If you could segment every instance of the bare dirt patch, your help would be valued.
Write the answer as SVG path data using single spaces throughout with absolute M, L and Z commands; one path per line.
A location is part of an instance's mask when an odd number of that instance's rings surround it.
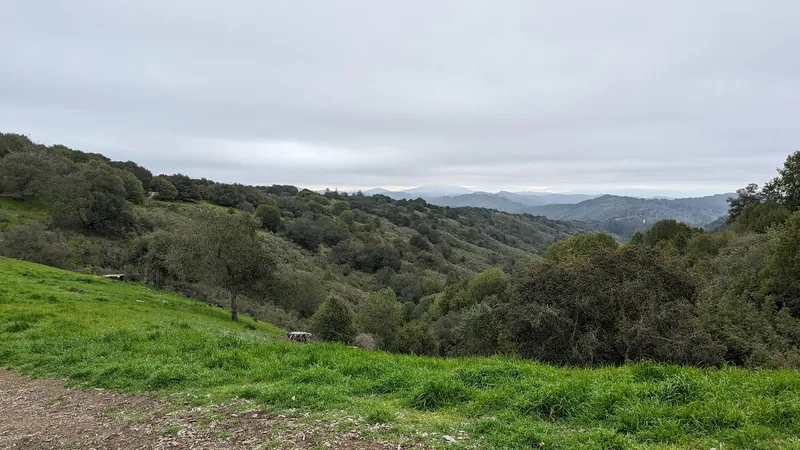
M 409 447 L 365 438 L 360 433 L 337 431 L 335 424 L 307 424 L 301 415 L 294 417 L 270 415 L 261 411 L 236 412 L 224 406 L 216 407 L 211 412 L 188 407 L 178 409 L 164 402 L 149 397 L 123 394 L 102 390 L 64 388 L 63 381 L 50 379 L 28 379 L 12 372 L 0 370 L 0 449 L 266 449 L 298 449 L 321 448 L 344 449 L 396 449 Z

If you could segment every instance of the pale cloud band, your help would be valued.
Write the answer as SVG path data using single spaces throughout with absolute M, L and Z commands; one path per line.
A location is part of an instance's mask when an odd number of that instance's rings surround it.
M 181 172 L 226 181 L 340 188 L 457 184 L 485 190 L 507 189 L 598 190 L 626 187 L 699 193 L 725 192 L 752 181 L 764 182 L 791 151 L 800 149 L 800 61 L 795 55 L 800 36 L 800 3 L 790 0 L 757 3 L 740 1 L 604 2 L 455 1 L 451 2 L 299 1 L 147 1 L 131 2 L 31 0 L 6 2 L 0 20 L 0 130 L 29 133 L 33 138 L 138 161 L 158 172 Z

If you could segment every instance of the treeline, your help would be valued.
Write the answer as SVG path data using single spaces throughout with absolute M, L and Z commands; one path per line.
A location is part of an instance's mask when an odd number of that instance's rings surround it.
M 777 177 L 761 189 L 753 184 L 739 191 L 731 203 L 730 218 L 722 231 L 710 232 L 671 220 L 659 221 L 624 245 L 605 234 L 588 235 L 586 228 L 527 215 L 517 215 L 477 208 L 452 208 L 430 205 L 421 199 L 395 201 L 388 197 L 302 190 L 289 186 L 251 186 L 219 183 L 178 174 L 155 176 L 134 162 L 120 162 L 59 146 L 40 146 L 19 135 L 1 135 L 0 185 L 7 217 L 0 208 L 0 254 L 67 268 L 97 272 L 121 270 L 157 287 L 172 289 L 231 308 L 233 318 L 240 310 L 290 329 L 308 329 L 320 338 L 390 351 L 443 356 L 509 354 L 560 364 L 599 365 L 641 360 L 704 365 L 738 364 L 753 367 L 800 367 L 800 181 L 800 153 L 791 155 Z
M 159 287 L 168 287 L 227 306 L 230 300 L 215 283 L 203 283 L 180 276 L 187 271 L 170 265 L 176 260 L 169 253 L 184 228 L 199 220 L 194 209 L 215 207 L 224 212 L 249 215 L 275 262 L 267 291 L 239 299 L 244 310 L 287 327 L 302 328 L 329 292 L 344 296 L 351 305 L 359 305 L 370 292 L 390 288 L 401 302 L 417 303 L 424 296 L 442 291 L 448 283 L 467 278 L 492 265 L 512 273 L 552 243 L 588 229 L 537 217 L 506 214 L 475 208 L 450 208 L 431 205 L 420 199 L 396 201 L 384 196 L 370 197 L 334 192 L 318 193 L 289 186 L 250 186 L 222 183 L 175 174 L 155 175 L 133 161 L 112 161 L 102 155 L 86 153 L 59 145 L 43 146 L 17 134 L 0 135 L 0 188 L 6 200 L 15 199 L 13 207 L 47 211 L 20 221 L 4 220 L 0 209 L 0 229 L 5 229 L 0 250 L 3 254 L 61 267 L 98 273 L 122 271 Z
M 348 315 L 338 300 L 333 299 L 336 321 L 324 313 L 314 317 L 317 329 L 351 330 L 350 335 L 329 338 L 375 342 L 383 349 L 435 355 L 474 355 L 511 354 L 559 364 L 595 365 L 614 364 L 640 360 L 703 365 L 735 364 L 751 367 L 800 367 L 800 181 L 800 151 L 790 156 L 777 177 L 760 190 L 752 184 L 732 197 L 728 229 L 712 233 L 672 220 L 659 221 L 645 232 L 637 232 L 629 244 L 621 245 L 607 234 L 577 236 L 552 244 L 540 259 L 511 275 L 492 268 L 475 276 L 448 284 L 442 292 L 426 296 L 414 305 L 400 305 L 389 292 L 375 294 L 344 323 L 341 318 Z

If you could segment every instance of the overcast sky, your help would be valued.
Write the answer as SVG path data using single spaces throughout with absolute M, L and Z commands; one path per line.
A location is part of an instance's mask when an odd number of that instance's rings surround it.
M 136 0 L 3 0 L 0 21 L 0 131 L 24 132 L 36 141 L 103 153 L 115 159 L 134 160 L 158 173 L 180 172 L 221 181 L 260 184 L 284 183 L 315 188 L 357 188 L 453 184 L 488 190 L 606 191 L 633 188 L 699 194 L 729 191 L 750 182 L 766 182 L 790 152 L 800 149 L 800 1 L 541 1 L 402 1 Z

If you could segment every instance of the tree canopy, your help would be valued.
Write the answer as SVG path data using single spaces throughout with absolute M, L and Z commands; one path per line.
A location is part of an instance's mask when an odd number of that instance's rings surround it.
M 186 280 L 219 286 L 229 293 L 232 320 L 238 320 L 237 299 L 238 295 L 263 296 L 266 292 L 268 283 L 274 267 L 274 261 L 267 252 L 261 239 L 256 232 L 257 224 L 251 216 L 241 213 L 230 213 L 211 208 L 197 208 L 191 215 L 193 220 L 175 226 L 169 258 L 169 264 L 172 270 Z

